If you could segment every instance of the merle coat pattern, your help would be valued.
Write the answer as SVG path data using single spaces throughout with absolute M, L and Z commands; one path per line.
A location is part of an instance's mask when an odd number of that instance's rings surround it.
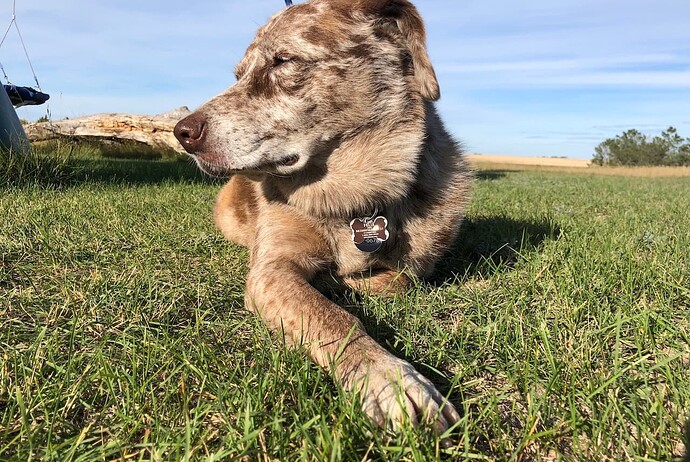
M 440 97 L 438 82 L 426 51 L 424 23 L 415 7 L 408 0 L 311 0 L 282 10 L 261 27 L 236 69 L 236 83 L 177 124 L 175 134 L 203 171 L 230 179 L 218 195 L 214 215 L 217 226 L 230 241 L 249 247 L 251 252 L 245 304 L 291 344 L 303 345 L 316 363 L 332 371 L 336 380 L 346 389 L 361 393 L 364 411 L 379 425 L 408 418 L 414 423 L 429 422 L 439 434 L 460 419 L 456 411 L 427 379 L 405 361 L 392 355 L 367 334 L 358 319 L 313 288 L 313 279 L 325 271 L 357 290 L 381 295 L 406 290 L 414 279 L 430 276 L 435 264 L 454 241 L 469 197 L 470 175 L 460 149 L 443 126 L 433 102 Z M 349 224 L 354 218 L 371 216 L 376 211 L 388 220 L 389 239 L 374 253 L 363 252 L 354 245 Z

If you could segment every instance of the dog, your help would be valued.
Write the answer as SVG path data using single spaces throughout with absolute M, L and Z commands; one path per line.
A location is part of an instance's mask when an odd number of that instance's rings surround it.
M 175 125 L 174 134 L 203 171 L 213 176 L 230 178 L 217 197 L 214 212 L 215 223 L 228 240 L 250 248 L 250 268 L 246 283 L 245 304 L 290 344 L 304 346 L 315 362 L 332 371 L 337 384 L 360 395 L 364 412 L 381 427 L 408 419 L 415 425 L 427 423 L 440 435 L 459 420 L 459 414 L 426 377 L 371 339 L 358 319 L 317 290 L 312 283 L 319 274 L 330 273 L 355 290 L 371 294 L 389 294 L 407 290 L 415 280 L 429 276 L 438 260 L 454 242 L 470 195 L 471 174 L 459 146 L 445 129 L 433 104 L 440 96 L 438 82 L 426 49 L 426 33 L 420 14 L 409 0 L 310 0 L 282 10 L 261 27 L 235 70 L 236 83 Z

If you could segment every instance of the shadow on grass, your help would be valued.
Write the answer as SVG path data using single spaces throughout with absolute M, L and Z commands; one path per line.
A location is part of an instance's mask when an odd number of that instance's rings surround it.
M 503 217 L 492 217 L 465 220 L 455 244 L 437 266 L 436 273 L 426 282 L 433 286 L 439 286 L 449 283 L 471 279 L 479 275 L 489 277 L 498 271 L 510 271 L 523 253 L 538 251 L 544 242 L 557 236 L 560 230 L 552 221 L 539 221 L 515 220 Z M 431 380 L 442 394 L 450 399 L 458 411 L 462 410 L 463 395 L 455 391 L 451 393 L 454 373 L 442 366 L 437 370 L 413 360 L 401 349 L 394 347 L 397 330 L 385 321 L 363 311 L 363 296 L 341 286 L 335 287 L 331 286 L 331 290 L 324 292 L 336 303 L 345 307 L 362 321 L 367 332 L 377 341 L 397 356 L 409 362 L 421 373 Z
M 170 182 L 197 183 L 217 183 L 218 181 L 202 174 L 190 158 L 171 150 L 163 150 L 133 142 L 98 142 L 67 138 L 63 140 L 33 143 L 27 153 L 21 153 L 0 149 L 0 186 L 36 186 L 50 188 L 69 188 L 86 183 L 143 185 Z
M 71 162 L 77 172 L 71 185 L 79 184 L 84 182 L 112 184 L 158 184 L 167 182 L 212 183 L 220 181 L 202 174 L 191 160 L 148 160 L 100 158 L 92 159 L 73 159 Z
M 437 266 L 434 275 L 428 280 L 431 284 L 436 285 L 474 277 L 480 275 L 489 277 L 499 270 L 511 269 L 520 258 L 520 254 L 538 250 L 544 241 L 555 238 L 559 234 L 560 230 L 556 224 L 550 221 L 538 221 L 516 220 L 503 217 L 490 217 L 484 218 L 467 219 L 462 224 L 459 236 L 451 250 L 444 256 Z
M 497 180 L 505 177 L 509 171 L 507 170 L 480 170 L 475 173 L 475 179 L 482 181 L 488 181 Z
M 362 323 L 368 335 L 397 357 L 406 360 L 415 367 L 415 369 L 431 380 L 445 397 L 451 392 L 452 382 L 446 377 L 452 377 L 453 373 L 443 368 L 435 370 L 424 364 L 414 360 L 401 349 L 395 346 L 398 330 L 384 320 L 364 310 L 366 296 L 332 280 L 328 282 L 321 281 L 321 285 L 316 287 L 332 301 L 357 317 Z M 452 403 L 457 405 L 463 401 L 456 396 L 450 396 Z

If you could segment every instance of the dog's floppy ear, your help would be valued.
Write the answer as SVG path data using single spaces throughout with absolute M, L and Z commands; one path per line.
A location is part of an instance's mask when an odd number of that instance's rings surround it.
M 438 82 L 426 48 L 426 34 L 423 21 L 416 7 L 409 0 L 335 0 L 341 7 L 353 10 L 360 10 L 370 14 L 377 15 L 384 19 L 394 20 L 404 39 L 410 52 L 413 61 L 415 76 L 420 88 L 421 95 L 428 100 L 437 101 L 440 97 L 440 91 Z

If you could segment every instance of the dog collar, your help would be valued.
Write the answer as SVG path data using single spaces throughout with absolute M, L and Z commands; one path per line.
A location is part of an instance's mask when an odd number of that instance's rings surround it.
M 384 242 L 387 241 L 390 235 L 387 229 L 388 221 L 386 217 L 380 214 L 377 208 L 374 212 L 370 217 L 359 217 L 351 220 L 350 224 L 352 240 L 357 248 L 361 251 L 367 253 L 373 253 L 380 249 Z

